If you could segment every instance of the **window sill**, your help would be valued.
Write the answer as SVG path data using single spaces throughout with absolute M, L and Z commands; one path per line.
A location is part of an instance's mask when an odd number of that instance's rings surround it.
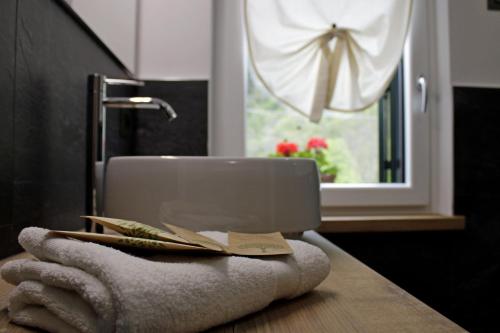
M 339 233 L 362 232 L 397 232 L 420 231 L 434 231 L 457 230 L 465 230 L 465 216 L 448 216 L 433 214 L 431 215 L 409 215 L 387 216 L 323 216 L 320 227 L 316 231 L 323 233 Z

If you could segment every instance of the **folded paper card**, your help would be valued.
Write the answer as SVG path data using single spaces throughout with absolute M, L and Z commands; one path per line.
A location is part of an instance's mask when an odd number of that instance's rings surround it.
M 53 235 L 61 236 L 113 246 L 128 247 L 151 250 L 172 251 L 197 251 L 223 254 L 228 255 L 257 256 L 262 256 L 292 254 L 293 251 L 287 242 L 279 232 L 264 234 L 255 234 L 228 232 L 228 246 L 190 230 L 170 224 L 164 224 L 172 233 L 134 221 L 94 216 L 83 216 L 122 235 L 114 235 L 67 231 L 51 231 Z
M 156 250 L 191 251 L 204 251 L 207 249 L 200 247 L 187 244 L 170 242 L 160 241 L 144 238 L 115 235 L 101 234 L 83 232 L 65 231 L 51 231 L 51 234 L 71 238 L 114 246 L 139 248 L 143 249 Z

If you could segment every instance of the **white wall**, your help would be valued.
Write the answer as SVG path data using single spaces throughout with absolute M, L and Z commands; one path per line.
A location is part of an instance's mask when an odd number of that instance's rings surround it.
M 138 58 L 136 74 L 139 78 L 148 79 L 209 79 L 211 71 L 212 34 L 212 0 L 139 0 L 139 14 L 137 54 Z
M 487 0 L 450 0 L 449 3 L 451 70 L 452 84 L 456 86 L 467 86 L 500 87 L 500 11 L 487 11 Z
M 135 43 L 136 37 L 136 12 L 137 0 L 67 0 L 68 3 L 83 20 L 124 64 L 131 72 L 134 72 L 136 58 L 136 47 Z
M 138 78 L 147 79 L 209 79 L 211 75 L 212 47 L 212 0 L 66 0 L 76 12 L 111 50 Z

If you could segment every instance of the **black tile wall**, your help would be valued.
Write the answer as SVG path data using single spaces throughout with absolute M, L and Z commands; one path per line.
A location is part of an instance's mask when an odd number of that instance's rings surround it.
M 0 258 L 19 250 L 16 239 L 21 228 L 33 225 L 51 228 L 77 229 L 84 225 L 78 216 L 84 213 L 85 204 L 86 94 L 87 74 L 99 72 L 112 76 L 126 78 L 128 73 L 60 1 L 48 0 L 2 0 L 0 4 L 0 110 L 0 224 L 2 240 L 0 247 Z
M 108 109 L 107 118 L 109 123 L 107 137 L 107 157 L 126 155 L 165 155 L 188 156 L 207 156 L 208 128 L 208 81 L 204 80 L 190 81 L 176 81 L 146 80 L 143 87 L 125 90 L 115 87 L 110 87 L 109 96 L 132 96 L 155 97 L 165 100 L 174 108 L 179 117 L 173 121 L 169 121 L 164 111 L 156 110 L 130 110 Z
M 168 122 L 165 115 L 160 112 L 148 110 L 141 111 L 136 113 L 135 150 L 135 155 L 169 155 L 192 156 L 202 156 L 207 155 L 208 117 L 208 81 L 146 81 L 146 85 L 137 89 L 140 96 L 152 96 L 161 98 L 168 102 L 177 112 L 178 118 L 172 122 Z
M 500 306 L 500 250 L 500 210 L 498 209 L 500 201 L 500 150 L 498 147 L 499 137 L 498 125 L 500 121 L 500 89 L 454 87 L 455 122 L 454 126 L 455 182 L 455 213 L 467 216 L 467 241 L 461 244 L 461 257 L 457 259 L 457 275 L 459 276 L 456 293 L 461 295 L 462 304 L 455 303 L 453 309 L 458 317 L 463 319 L 473 332 L 491 332 L 498 331 L 497 317 Z
M 15 41 L 16 19 L 16 3 L 11 1 L 0 1 L 0 92 L 0 184 L 0 235 L 5 235 L 6 239 L 0 242 L 0 254 L 5 252 L 12 247 L 11 241 L 14 237 L 12 221 L 12 200 L 13 186 L 12 182 L 13 174 L 13 144 L 14 140 L 13 135 L 14 93 L 14 87 L 13 83 L 15 68 Z
M 334 242 L 417 297 L 471 332 L 498 332 L 498 312 L 500 308 L 500 226 L 500 190 L 500 150 L 498 146 L 500 139 L 498 127 L 500 123 L 500 89 L 454 87 L 454 168 L 455 214 L 466 215 L 466 231 L 450 232 L 397 233 L 326 235 Z

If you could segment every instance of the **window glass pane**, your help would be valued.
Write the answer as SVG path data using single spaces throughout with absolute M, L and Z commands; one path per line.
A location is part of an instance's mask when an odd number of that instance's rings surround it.
M 328 163 L 337 167 L 338 171 L 335 181 L 337 183 L 379 183 L 379 103 L 376 103 L 364 111 L 356 112 L 335 112 L 327 111 L 323 113 L 323 118 L 319 124 L 312 123 L 305 117 L 283 105 L 267 91 L 256 77 L 251 66 L 248 66 L 248 76 L 246 106 L 246 155 L 250 157 L 266 157 L 274 153 L 278 143 L 286 140 L 297 144 L 300 150 L 304 150 L 309 139 L 313 137 L 324 138 L 328 145 L 325 156 Z

